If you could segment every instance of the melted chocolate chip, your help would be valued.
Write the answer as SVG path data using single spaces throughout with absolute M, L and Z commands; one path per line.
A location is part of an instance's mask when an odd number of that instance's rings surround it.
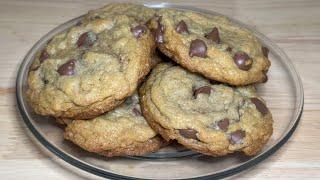
M 163 24 L 162 26 L 159 22 L 157 29 L 154 30 L 154 34 L 156 43 L 164 43 L 164 29 Z
M 235 53 L 235 54 L 233 58 L 235 63 L 238 67 L 238 68 L 242 70 L 247 71 L 251 68 L 252 64 L 252 59 L 244 52 L 239 52 Z
M 45 49 L 43 50 L 42 51 L 39 58 L 40 63 L 41 63 L 45 60 L 49 58 L 49 55 Z
M 88 48 L 93 46 L 93 45 L 97 39 L 97 38 L 96 34 L 90 31 L 88 32 L 86 32 L 82 34 L 81 35 L 78 40 L 77 42 L 77 46 L 80 47 L 84 47 Z
M 196 130 L 192 129 L 180 129 L 179 132 L 179 134 L 185 138 L 190 139 L 198 140 L 197 136 L 196 135 L 198 132 Z
M 162 16 L 155 15 L 155 16 L 147 21 L 146 24 L 151 24 L 152 20 L 156 20 L 157 26 L 156 30 L 155 28 L 151 29 L 151 33 L 152 32 L 155 39 L 155 42 L 160 44 L 163 43 L 164 43 L 164 26 L 160 23 L 162 19 Z
M 189 56 L 191 57 L 195 56 L 204 58 L 207 57 L 207 47 L 204 41 L 203 41 L 199 39 L 194 39 L 196 40 L 192 40 L 190 46 L 189 52 Z
M 262 50 L 263 54 L 267 59 L 268 57 L 269 49 L 267 47 L 263 47 L 262 45 Z
M 131 31 L 136 38 L 142 37 L 140 36 L 145 33 L 147 30 L 147 28 L 143 25 L 138 25 L 135 27 L 131 28 Z
M 243 140 L 243 139 L 245 136 L 245 132 L 242 130 L 237 130 L 235 131 L 230 134 L 230 143 L 233 144 L 241 144 Z
M 48 84 L 50 82 L 48 80 L 44 80 L 44 84 Z
M 141 116 L 141 113 L 139 109 L 135 107 L 132 109 L 132 113 L 133 112 L 135 116 Z
M 201 93 L 210 95 L 212 88 L 209 86 L 203 86 L 201 87 L 200 87 L 194 90 L 194 93 L 193 95 L 196 99 L 199 93 L 200 95 Z
M 226 118 L 222 120 L 220 120 L 217 124 L 217 125 L 219 128 L 221 130 L 226 132 L 228 130 L 229 124 L 229 120 L 230 119 Z
M 219 32 L 218 28 L 214 27 L 211 32 L 207 33 L 205 36 L 206 38 L 212 40 L 212 41 L 218 43 L 219 45 L 220 41 Z
M 259 112 L 263 115 L 269 114 L 268 113 L 269 111 L 265 104 L 259 99 L 257 98 L 252 98 L 250 99 L 253 104 L 255 104 L 256 107 Z
M 176 27 L 176 31 L 181 34 L 184 33 L 185 33 L 189 34 L 188 27 L 186 23 L 184 22 L 186 21 L 181 20 Z
M 74 59 L 72 59 L 66 62 L 66 63 L 61 65 L 58 69 L 57 72 L 61 75 L 68 75 L 66 76 L 74 75 L 75 64 L 76 60 Z

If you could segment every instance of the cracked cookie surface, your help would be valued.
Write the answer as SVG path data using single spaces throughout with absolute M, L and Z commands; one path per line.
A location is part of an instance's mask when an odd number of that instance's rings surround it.
M 141 155 L 156 151 L 168 143 L 163 139 L 153 130 L 149 126 L 141 114 L 140 106 L 138 102 L 139 96 L 135 94 L 130 97 L 121 105 L 115 109 L 105 114 L 90 120 L 77 120 L 69 121 L 65 130 L 64 137 L 87 151 L 97 153 L 108 157 L 115 156 L 120 156 L 131 155 L 129 156 Z
M 234 85 L 244 85 L 262 82 L 266 82 L 267 78 L 266 74 L 270 65 L 268 58 L 268 49 L 262 46 L 256 37 L 248 30 L 238 26 L 225 17 L 202 14 L 196 12 L 170 9 L 161 9 L 156 12 L 156 16 L 147 24 L 153 31 L 158 48 L 165 54 L 182 66 L 193 72 L 199 73 L 210 79 Z
M 74 118 L 87 119 L 92 118 L 114 108 L 122 102 L 127 97 L 131 96 L 136 89 L 138 84 L 151 69 L 150 60 L 154 50 L 155 46 L 151 33 L 144 24 L 154 14 L 153 10 L 142 6 L 129 4 L 111 4 L 99 9 L 91 11 L 85 16 L 83 20 L 65 32 L 55 35 L 35 57 L 34 61 L 30 68 L 28 79 L 28 87 L 27 96 L 29 101 L 35 112 L 41 115 L 46 115 L 63 118 Z
M 257 96 L 254 86 L 232 87 L 221 84 L 212 84 L 207 80 L 200 76 L 187 71 L 181 67 L 166 63 L 163 63 L 156 66 L 152 71 L 148 79 L 143 85 L 140 90 L 141 104 L 142 111 L 150 126 L 160 134 L 167 140 L 174 139 L 188 148 L 206 154 L 214 156 L 221 156 L 238 151 L 242 151 L 247 155 L 254 155 L 258 153 L 271 136 L 273 129 L 273 123 L 272 116 L 261 97 Z

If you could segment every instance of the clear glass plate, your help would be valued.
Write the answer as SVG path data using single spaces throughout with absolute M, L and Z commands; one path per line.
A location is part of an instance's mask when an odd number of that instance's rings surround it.
M 134 178 L 145 179 L 167 179 L 206 178 L 220 178 L 230 176 L 238 173 L 249 168 L 265 159 L 279 149 L 288 139 L 294 131 L 300 118 L 303 108 L 303 88 L 299 76 L 290 60 L 284 52 L 273 42 L 253 28 L 238 21 L 231 19 L 236 23 L 251 30 L 270 51 L 269 57 L 272 63 L 271 67 L 268 74 L 269 78 L 268 82 L 257 86 L 258 92 L 266 101 L 274 117 L 274 133 L 262 151 L 257 155 L 253 157 L 247 157 L 240 153 L 233 154 L 223 157 L 216 158 L 203 155 L 188 150 L 178 145 L 172 145 L 166 148 L 161 149 L 159 152 L 139 157 L 107 158 L 86 152 L 72 144 L 64 140 L 62 135 L 63 130 L 56 125 L 52 119 L 36 115 L 27 104 L 25 94 L 27 86 L 27 80 L 28 70 L 35 54 L 54 35 L 67 29 L 78 22 L 83 17 L 81 16 L 65 23 L 52 30 L 35 44 L 25 57 L 22 63 L 17 77 L 16 86 L 16 96 L 19 109 L 25 123 L 37 140 L 47 149 L 68 163 L 78 168 L 98 176 L 116 179 L 130 179 Z M 180 9 L 187 9 L 203 13 L 214 14 L 219 14 L 211 11 L 178 5 L 163 3 L 159 4 L 147 4 L 146 6 L 157 8 L 169 7 Z

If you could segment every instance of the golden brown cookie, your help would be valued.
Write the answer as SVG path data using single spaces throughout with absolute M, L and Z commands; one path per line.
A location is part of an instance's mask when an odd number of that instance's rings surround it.
M 151 69 L 150 60 L 154 51 L 155 45 L 151 34 L 147 27 L 144 25 L 146 20 L 153 16 L 154 11 L 143 6 L 128 4 L 111 4 L 101 9 L 90 11 L 81 22 L 76 25 L 65 32 L 54 36 L 36 56 L 29 72 L 27 97 L 31 105 L 37 114 L 46 115 L 62 118 L 68 118 L 87 119 L 92 118 L 114 108 L 122 102 L 127 97 L 131 96 L 136 89 L 138 84 Z M 123 9 L 132 9 L 129 11 L 117 12 L 118 8 Z M 107 14 L 105 11 L 110 10 Z
M 254 86 L 232 87 L 221 84 L 213 84 L 199 75 L 193 74 L 178 66 L 174 66 L 170 64 L 163 63 L 156 66 L 147 80 L 140 89 L 141 105 L 143 114 L 151 127 L 164 137 L 167 140 L 176 140 L 181 144 L 191 149 L 208 155 L 217 156 L 221 156 L 238 151 L 242 151 L 247 155 L 255 155 L 260 151 L 271 135 L 273 130 L 273 123 L 272 116 L 261 97 L 257 96 Z
M 238 26 L 225 17 L 201 14 L 193 11 L 169 9 L 161 9 L 156 13 L 156 17 L 149 21 L 148 26 L 152 29 L 159 49 L 165 54 L 170 57 L 176 62 L 190 71 L 199 73 L 210 79 L 234 85 L 244 85 L 261 82 L 265 82 L 267 78 L 266 74 L 270 65 L 268 58 L 268 49 L 262 46 L 256 37 L 248 30 Z
M 90 120 L 77 120 L 69 121 L 65 130 L 64 137 L 87 151 L 97 153 L 108 157 L 115 156 L 123 156 L 128 155 L 132 156 L 141 155 L 156 151 L 168 143 L 158 135 L 155 131 L 150 128 L 142 115 L 141 116 L 140 107 L 138 103 L 138 95 L 136 94 L 127 99 L 122 105 L 107 113 Z

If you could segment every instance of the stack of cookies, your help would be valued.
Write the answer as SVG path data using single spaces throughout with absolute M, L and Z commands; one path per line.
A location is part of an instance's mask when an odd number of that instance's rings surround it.
M 225 17 L 202 14 L 196 12 L 171 9 L 152 9 L 139 5 L 114 3 L 89 12 L 82 20 L 66 31 L 53 37 L 35 57 L 29 71 L 27 96 L 30 105 L 38 115 L 54 117 L 65 126 L 64 138 L 71 141 L 85 150 L 107 156 L 135 156 L 157 151 L 174 140 L 189 149 L 211 156 L 221 156 L 241 150 L 247 155 L 254 155 L 259 152 L 272 134 L 272 116 L 263 99 L 257 95 L 254 84 L 268 81 L 266 74 L 270 65 L 268 58 L 268 51 L 250 31 L 236 25 Z

